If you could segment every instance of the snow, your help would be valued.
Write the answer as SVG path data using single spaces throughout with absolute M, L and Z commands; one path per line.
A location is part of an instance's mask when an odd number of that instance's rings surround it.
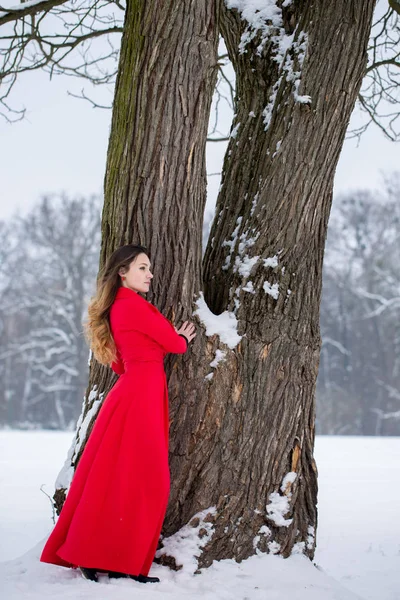
M 176 564 L 181 566 L 180 573 L 192 575 L 197 568 L 197 561 L 195 557 L 201 554 L 200 549 L 203 548 L 213 535 L 213 525 L 204 519 L 209 515 L 215 514 L 217 508 L 214 506 L 199 512 L 194 515 L 190 522 L 173 535 L 163 539 L 163 547 L 155 553 L 158 558 L 164 554 L 175 557 Z M 199 537 L 200 530 L 202 530 L 201 537 Z
M 276 0 L 224 0 L 228 9 L 235 9 L 240 13 L 241 19 L 247 22 L 247 26 L 241 37 L 239 45 L 239 54 L 244 54 L 248 43 L 260 34 L 261 40 L 256 52 L 260 56 L 267 42 L 271 42 L 273 49 L 273 59 L 277 62 L 279 75 L 272 89 L 268 103 L 263 111 L 265 131 L 269 128 L 278 91 L 284 78 L 293 84 L 292 92 L 295 102 L 309 104 L 312 96 L 299 94 L 299 88 L 301 81 L 301 72 L 308 43 L 308 37 L 306 31 L 298 31 L 298 25 L 292 34 L 287 34 L 284 27 L 282 12 L 282 8 L 278 5 Z M 285 7 L 291 4 L 291 0 L 286 0 L 281 6 Z M 279 148 L 277 148 L 272 158 L 277 154 Z M 297 69 L 295 65 L 295 60 L 299 64 Z
M 291 472 L 287 473 L 282 482 L 280 489 L 283 493 L 288 493 L 288 490 L 290 490 L 291 484 L 294 483 L 294 482 L 297 477 L 297 473 L 295 472 Z
M 252 269 L 255 264 L 257 264 L 259 257 L 258 255 L 251 257 L 247 255 L 242 255 L 241 259 L 239 255 L 235 257 L 235 263 L 233 268 L 233 272 L 237 272 L 244 278 L 249 277 Z M 251 243 L 248 245 L 252 245 Z
M 258 31 L 261 31 L 264 39 L 268 37 L 273 29 L 282 26 L 282 21 L 281 10 L 276 4 L 276 0 L 225 0 L 226 6 L 230 9 L 237 9 L 240 13 L 242 19 L 247 21 L 249 25 L 244 33 L 243 33 L 239 47 L 240 53 L 243 53 L 248 42 L 252 40 L 256 35 Z M 266 23 L 271 21 L 271 25 Z
M 230 264 L 232 252 L 233 252 L 235 246 L 238 233 L 241 223 L 243 217 L 239 216 L 236 221 L 236 226 L 234 230 L 231 235 L 231 240 L 224 240 L 221 245 L 222 247 L 227 246 L 230 248 L 229 254 L 226 258 L 224 265 L 222 266 L 222 270 L 227 270 Z
M 222 350 L 217 349 L 215 358 L 210 364 L 211 367 L 215 368 L 218 364 L 218 363 L 222 361 L 226 355 L 226 353 L 221 351 Z
M 78 435 L 78 442 L 76 445 L 74 456 L 73 455 L 74 460 L 78 456 L 83 442 L 86 438 L 87 434 L 87 430 L 94 417 L 98 412 L 103 402 L 104 392 L 98 394 L 97 389 L 97 385 L 95 385 L 89 394 L 89 400 L 88 398 L 89 405 L 92 404 L 91 408 L 87 412 L 82 422 L 79 420 L 77 425 Z
M 266 280 L 263 284 L 263 288 L 266 293 L 271 296 L 275 299 L 278 299 L 279 293 L 279 287 L 278 283 L 271 284 L 267 281 Z
M 283 526 L 287 527 L 291 524 L 293 519 L 285 519 L 284 515 L 288 513 L 290 509 L 289 499 L 285 496 L 281 496 L 278 492 L 272 492 L 269 496 L 269 503 L 266 508 L 269 519 L 273 521 L 277 526 Z
M 242 289 L 243 291 L 248 292 L 253 294 L 257 293 L 256 292 L 254 288 L 253 282 L 249 280 L 246 284 Z
M 149 574 L 161 577 L 161 583 L 144 585 L 132 580 L 109 580 L 105 574 L 99 574 L 99 584 L 83 580 L 77 571 L 39 562 L 40 553 L 53 525 L 50 501 L 40 488 L 51 497 L 55 478 L 70 446 L 71 432 L 51 431 L 15 431 L 1 430 L 0 436 L 1 493 L 0 498 L 0 561 L 0 586 L 4 600 L 36 600 L 56 597 L 66 600 L 86 599 L 123 600 L 130 598 L 162 599 L 243 600 L 398 600 L 400 583 L 400 528 L 398 516 L 398 499 L 400 492 L 400 438 L 317 436 L 315 454 L 319 475 L 317 547 L 315 558 L 316 568 L 304 555 L 296 554 L 287 559 L 259 553 L 240 563 L 230 560 L 217 561 L 198 575 L 193 574 L 194 563 L 193 554 L 199 546 L 192 535 L 200 526 L 206 530 L 203 540 L 207 540 L 212 528 L 204 517 L 215 508 L 211 506 L 197 515 L 200 521 L 182 529 L 179 534 L 164 540 L 184 565 L 184 569 L 175 572 L 154 563 Z M 293 475 L 288 474 L 281 484 L 293 482 Z M 278 545 L 273 541 L 270 548 L 272 553 L 277 551 Z M 263 525 L 258 534 L 269 534 Z M 309 538 L 314 536 L 314 529 L 309 527 Z
M 14 5 L 10 7 L 4 8 L 6 7 L 0 7 L 0 14 L 3 13 L 7 13 L 15 11 L 24 10 L 26 9 L 42 3 L 44 1 L 42 0 L 26 0 L 28 1 L 18 4 Z
M 230 136 L 232 138 L 236 138 L 237 136 L 238 131 L 240 126 L 240 121 L 234 128 L 231 133 Z
M 256 207 L 259 197 L 259 192 L 257 192 L 254 197 L 252 203 L 251 209 L 250 216 L 252 216 Z
M 278 256 L 277 254 L 272 257 L 269 257 L 265 259 L 263 259 L 264 265 L 264 267 L 269 267 L 276 268 L 274 267 L 278 266 Z
M 201 291 L 196 302 L 197 309 L 193 311 L 193 315 L 197 315 L 205 327 L 207 336 L 219 335 L 221 342 L 225 343 L 231 349 L 235 348 L 240 341 L 242 337 L 237 334 L 237 326 L 238 324 L 236 316 L 231 312 L 227 310 L 217 316 L 211 312 L 206 303 L 202 292 Z
M 282 141 L 283 140 L 279 140 L 276 144 L 276 148 L 274 154 L 273 153 L 272 158 L 274 158 L 279 151 Z
M 285 515 L 290 511 L 290 502 L 292 495 L 290 491 L 291 484 L 295 481 L 297 474 L 294 472 L 288 472 L 284 478 L 280 487 L 280 489 L 283 494 L 282 496 L 279 492 L 272 492 L 269 496 L 269 504 L 267 504 L 266 509 L 269 519 L 273 521 L 278 526 L 283 526 L 287 527 L 291 524 L 293 519 L 285 519 Z M 271 545 L 274 542 L 270 542 Z
M 219 363 L 225 359 L 226 353 L 217 348 L 215 357 L 211 363 L 209 363 L 209 367 L 216 368 Z M 205 379 L 209 379 L 208 380 L 212 379 L 212 378 L 214 374 L 213 371 L 205 376 Z

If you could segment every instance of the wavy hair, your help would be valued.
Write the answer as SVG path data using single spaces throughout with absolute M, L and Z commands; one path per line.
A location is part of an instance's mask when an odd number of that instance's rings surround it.
M 144 246 L 129 244 L 120 247 L 115 250 L 107 260 L 104 266 L 100 271 L 97 280 L 97 287 L 95 296 L 91 298 L 88 307 L 88 317 L 84 325 L 84 330 L 85 336 L 96 359 L 101 364 L 108 365 L 117 358 L 116 346 L 111 331 L 109 315 L 111 307 L 115 299 L 119 287 L 121 287 L 121 279 L 118 271 L 122 268 L 125 273 L 131 264 L 139 254 L 144 253 L 150 258 L 147 250 Z

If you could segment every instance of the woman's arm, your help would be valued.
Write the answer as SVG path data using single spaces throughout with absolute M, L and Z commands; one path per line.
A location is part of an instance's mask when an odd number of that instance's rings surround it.
M 121 320 L 120 322 L 121 330 L 130 331 L 137 331 L 148 336 L 162 347 L 165 352 L 181 354 L 187 351 L 188 344 L 188 340 L 183 336 L 177 333 L 174 327 L 167 318 L 163 316 L 157 308 L 142 298 L 138 298 L 133 301 L 121 300 Z

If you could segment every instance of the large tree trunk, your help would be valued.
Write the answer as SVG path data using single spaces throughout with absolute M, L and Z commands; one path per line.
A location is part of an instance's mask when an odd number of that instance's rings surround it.
M 205 149 L 210 108 L 217 75 L 218 21 L 219 5 L 216 0 L 200 0 L 183 4 L 178 0 L 156 0 L 151 2 L 128 2 L 126 11 L 114 100 L 105 178 L 105 195 L 102 219 L 102 240 L 100 267 L 116 247 L 126 243 L 142 244 L 149 249 L 154 271 L 152 289 L 146 296 L 170 319 L 180 323 L 192 316 L 193 298 L 201 284 L 202 229 L 206 195 Z M 112 371 L 91 359 L 88 387 L 77 427 L 76 437 L 68 454 L 67 464 L 60 473 L 54 498 L 58 514 L 65 499 L 65 493 L 103 401 L 116 379 Z M 166 361 L 167 376 L 173 365 L 179 364 L 179 379 L 190 380 L 196 370 L 195 364 L 203 361 L 200 338 L 194 349 L 183 358 L 170 355 Z M 186 385 L 181 392 L 185 400 Z
M 234 556 L 242 558 L 254 553 L 253 537 L 261 548 L 288 556 L 294 545 L 313 558 L 315 543 L 317 484 L 317 468 L 313 457 L 315 410 L 315 390 L 320 350 L 319 313 L 323 255 L 336 165 L 367 62 L 366 50 L 375 0 L 339 1 L 332 3 L 319 0 L 293 2 L 281 10 L 286 35 L 295 34 L 280 68 L 274 59 L 277 43 L 269 38 L 260 57 L 256 51 L 260 37 L 249 44 L 242 55 L 237 50 L 244 27 L 237 12 L 225 10 L 221 20 L 223 34 L 236 74 L 237 92 L 234 136 L 230 140 L 224 164 L 222 185 L 203 265 L 205 298 L 210 309 L 217 314 L 230 309 L 239 321 L 239 334 L 245 334 L 237 348 L 228 352 L 227 363 L 220 363 L 213 379 L 212 400 L 204 399 L 214 414 L 220 409 L 220 422 L 211 434 L 210 419 L 206 420 L 205 427 L 212 440 L 212 453 L 199 477 L 201 481 L 190 498 L 187 515 L 202 506 L 217 504 L 216 531 L 199 563 L 209 564 L 210 559 Z M 274 510 L 279 499 L 283 502 L 284 510 Z M 283 32 L 270 32 L 282 39 Z
M 168 565 L 176 562 L 168 553 L 168 538 L 188 523 L 199 531 L 198 568 L 210 565 L 214 559 L 234 557 L 239 561 L 261 550 L 289 555 L 294 546 L 312 558 L 315 547 L 317 472 L 313 456 L 315 411 L 314 398 L 320 348 L 319 313 L 323 253 L 336 164 L 366 64 L 366 48 L 375 0 L 293 2 L 282 11 L 286 32 L 295 36 L 280 70 L 274 58 L 275 44 L 270 38 L 259 57 L 254 39 L 244 54 L 237 53 L 244 25 L 235 10 L 227 10 L 221 0 L 222 30 L 237 77 L 236 127 L 224 162 L 223 181 L 209 242 L 201 266 L 201 234 L 205 196 L 204 148 L 212 88 L 215 81 L 217 7 L 211 0 L 183 3 L 172 1 L 143 3 L 142 11 L 128 3 L 108 156 L 101 261 L 119 244 L 134 241 L 148 245 L 155 269 L 153 294 L 158 306 L 167 316 L 181 320 L 192 317 L 193 299 L 203 289 L 208 308 L 217 316 L 227 309 L 237 318 L 240 343 L 227 345 L 216 335 L 206 336 L 200 327 L 187 355 L 167 358 L 171 420 L 170 441 L 171 492 L 158 559 Z M 92 363 L 90 387 L 92 398 L 109 388 L 110 373 Z M 210 362 L 220 355 L 217 350 L 225 354 L 209 378 Z M 289 56 L 300 75 L 289 81 Z M 311 102 L 299 94 L 310 94 Z

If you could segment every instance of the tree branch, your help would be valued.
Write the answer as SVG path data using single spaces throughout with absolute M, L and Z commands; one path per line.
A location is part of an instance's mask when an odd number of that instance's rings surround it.
M 34 0 L 30 2 L 22 3 L 20 7 L 4 8 L 0 6 L 0 26 L 13 21 L 16 21 L 30 15 L 31 16 L 43 11 L 48 12 L 57 5 L 65 4 L 68 0 L 42 0 L 36 1 Z M 1 13 L 4 13 L 2 17 Z

